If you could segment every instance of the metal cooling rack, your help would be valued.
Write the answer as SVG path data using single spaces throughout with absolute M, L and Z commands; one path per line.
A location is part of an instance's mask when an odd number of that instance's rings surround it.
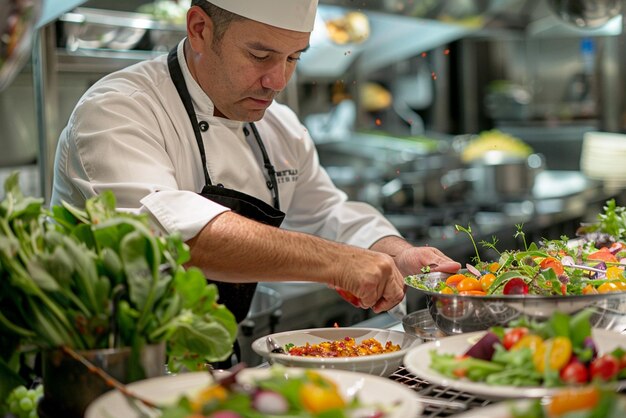
M 424 406 L 423 417 L 448 417 L 470 409 L 483 407 L 494 402 L 477 396 L 446 387 L 433 385 L 426 381 L 416 377 L 407 371 L 403 366 L 398 369 L 388 378 L 405 385 L 414 390 L 420 397 Z

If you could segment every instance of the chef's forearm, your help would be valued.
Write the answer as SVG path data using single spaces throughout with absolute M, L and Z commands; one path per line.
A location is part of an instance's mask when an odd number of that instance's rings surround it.
M 247 282 L 297 280 L 328 282 L 340 273 L 332 270 L 338 270 L 337 261 L 338 254 L 348 254 L 359 249 L 319 238 L 311 235 L 288 231 L 260 224 L 230 212 L 225 212 L 208 223 L 198 235 L 188 242 L 191 249 L 191 260 L 189 264 L 201 268 L 207 277 L 217 280 L 231 282 Z
M 371 250 L 384 253 L 395 257 L 399 254 L 404 250 L 413 246 L 401 237 L 393 236 L 386 236 L 375 242 L 370 248 Z

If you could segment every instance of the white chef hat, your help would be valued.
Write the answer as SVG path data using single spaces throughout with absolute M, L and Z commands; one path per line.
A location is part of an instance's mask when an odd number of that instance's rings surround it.
M 246 18 L 277 27 L 300 32 L 310 32 L 313 30 L 318 0 L 205 0 L 218 7 Z

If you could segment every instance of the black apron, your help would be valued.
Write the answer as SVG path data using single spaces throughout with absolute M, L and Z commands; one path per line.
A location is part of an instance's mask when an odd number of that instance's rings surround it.
M 272 191 L 274 202 L 273 207 L 259 199 L 241 192 L 226 188 L 222 184 L 213 185 L 209 176 L 206 164 L 206 156 L 201 134 L 201 125 L 197 120 L 191 97 L 186 86 L 177 55 L 177 46 L 168 53 L 168 66 L 171 77 L 185 108 L 193 128 L 202 161 L 202 166 L 204 171 L 205 183 L 200 195 L 212 201 L 229 208 L 235 213 L 250 219 L 272 226 L 279 227 L 284 219 L 285 215 L 280 209 L 278 189 L 275 170 L 270 161 L 257 129 L 252 122 L 250 126 L 263 157 L 263 162 L 270 179 L 267 183 L 268 188 Z M 225 305 L 234 315 L 238 323 L 242 321 L 247 316 L 256 287 L 256 283 L 247 283 L 239 284 L 214 281 L 208 280 L 217 285 L 219 293 L 219 302 Z M 209 127 L 206 122 L 202 122 L 202 129 L 206 131 Z M 243 128 L 247 135 L 247 129 Z

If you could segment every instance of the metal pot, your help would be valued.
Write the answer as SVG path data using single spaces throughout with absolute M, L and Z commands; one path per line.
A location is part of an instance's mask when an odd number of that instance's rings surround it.
M 44 395 L 38 407 L 39 417 L 57 417 L 76 418 L 83 417 L 85 411 L 89 404 L 99 396 L 111 389 L 104 380 L 82 364 L 59 349 L 46 351 L 42 354 L 42 360 Z M 137 359 L 132 356 L 131 347 L 80 351 L 79 354 L 96 366 L 100 368 L 122 383 L 130 383 L 138 378 L 132 378 L 129 373 L 131 366 L 136 365 Z M 139 361 L 143 370 L 145 379 L 165 375 L 166 351 L 165 343 L 145 346 L 141 351 Z
M 527 199 L 532 197 L 532 191 L 537 174 L 545 168 L 545 158 L 539 154 L 532 154 L 526 158 L 514 157 L 498 151 L 491 151 L 486 153 L 482 159 L 472 162 L 465 172 L 465 178 L 471 183 L 471 197 L 475 202 L 488 204 L 501 202 Z
M 621 0 L 548 0 L 548 4 L 557 16 L 564 21 L 581 28 L 594 28 L 602 26 L 619 13 L 621 9 Z

